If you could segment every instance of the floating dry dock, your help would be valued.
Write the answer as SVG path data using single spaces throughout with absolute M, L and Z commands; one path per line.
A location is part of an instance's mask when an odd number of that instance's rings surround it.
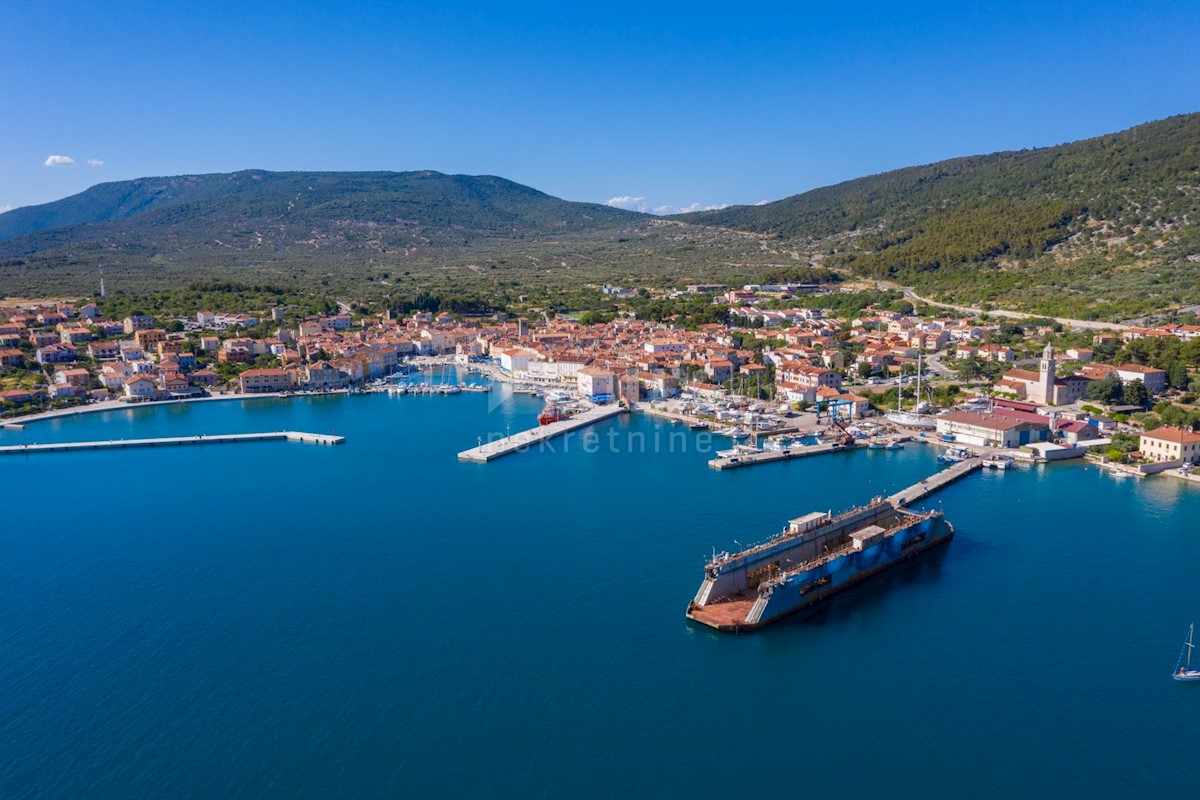
M 97 441 L 17 445 L 0 447 L 0 455 L 11 455 L 52 452 L 167 446 L 222 444 L 281 440 L 328 445 L 341 445 L 346 437 L 340 436 L 291 431 L 276 432 L 208 435 L 143 439 L 128 439 Z
M 886 498 L 876 497 L 870 503 L 835 516 L 830 512 L 816 512 L 791 520 L 783 532 L 765 542 L 736 553 L 718 553 L 705 566 L 703 582 L 686 611 L 687 618 L 722 631 L 737 632 L 753 630 L 785 616 L 810 607 L 832 595 L 890 567 L 950 540 L 955 530 L 940 511 L 916 512 L 905 507 L 981 467 L 983 460 L 972 457 Z
M 545 425 L 505 437 L 459 453 L 458 459 L 485 463 L 497 458 L 532 447 L 556 437 L 588 426 L 594 423 L 621 413 L 624 409 L 620 405 L 613 404 L 594 407 L 567 419 Z

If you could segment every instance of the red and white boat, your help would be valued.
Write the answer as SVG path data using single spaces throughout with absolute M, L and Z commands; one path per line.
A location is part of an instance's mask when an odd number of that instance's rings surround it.
M 571 416 L 567 411 L 560 406 L 551 404 L 544 408 L 537 418 L 540 425 L 546 425 L 567 419 Z

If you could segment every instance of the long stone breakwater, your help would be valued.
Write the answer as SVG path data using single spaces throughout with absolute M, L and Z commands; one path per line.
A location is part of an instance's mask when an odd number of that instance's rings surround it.
M 0 455 L 15 455 L 54 452 L 170 446 L 222 444 L 270 441 L 287 441 L 328 445 L 341 445 L 346 439 L 342 436 L 290 431 L 256 433 L 204 435 L 179 437 L 132 439 L 15 445 L 0 447 Z

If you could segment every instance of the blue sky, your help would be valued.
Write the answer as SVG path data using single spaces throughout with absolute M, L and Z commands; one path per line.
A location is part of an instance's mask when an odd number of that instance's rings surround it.
M 422 169 L 503 176 L 571 200 L 629 199 L 625 206 L 665 210 L 771 200 L 853 177 L 954 156 L 1061 143 L 1200 108 L 1200 3 L 890 3 L 828 4 L 538 3 L 223 2 L 186 3 L 10 1 L 0 4 L 0 208 L 50 201 L 100 182 L 146 176 L 259 168 L 279 170 Z M 46 166 L 50 156 L 70 157 L 75 163 Z

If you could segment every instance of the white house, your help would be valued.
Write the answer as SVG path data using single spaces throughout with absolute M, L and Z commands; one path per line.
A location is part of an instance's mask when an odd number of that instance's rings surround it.
M 535 351 L 519 348 L 513 348 L 500 352 L 498 361 L 501 369 L 510 374 L 526 371 L 529 364 L 532 360 L 539 359 L 540 355 Z
M 135 376 L 125 381 L 124 387 L 126 400 L 131 401 L 137 401 L 152 400 L 156 398 L 158 393 L 158 388 L 156 383 L 152 378 L 144 376 Z
M 580 393 L 586 397 L 593 398 L 615 395 L 616 376 L 611 370 L 595 367 L 586 367 L 578 371 L 576 375 L 578 389 Z

